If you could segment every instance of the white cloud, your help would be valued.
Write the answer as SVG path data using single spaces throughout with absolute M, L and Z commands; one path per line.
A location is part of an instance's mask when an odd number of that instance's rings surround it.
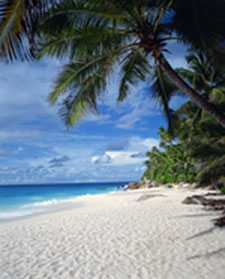
M 109 86 L 108 93 L 104 105 L 99 101 L 103 113 L 95 115 L 89 114 L 74 128 L 67 132 L 56 112 L 56 108 L 51 108 L 47 101 L 48 94 L 60 65 L 57 61 L 45 60 L 38 63 L 30 63 L 0 64 L 0 108 L 1 112 L 0 123 L 1 128 L 0 135 L 0 183 L 6 182 L 11 183 L 59 181 L 89 181 L 136 179 L 142 174 L 146 151 L 158 144 L 157 140 L 152 138 L 146 138 L 146 131 L 140 131 L 140 124 L 150 115 L 159 114 L 147 92 L 143 91 L 143 84 L 132 90 L 127 100 L 121 104 L 116 103 L 117 82 Z M 135 136 L 140 132 L 142 137 Z
M 103 155 L 99 156 L 95 156 L 91 158 L 92 163 L 96 164 L 100 164 L 104 165 L 105 164 L 109 164 L 112 166 L 118 166 L 129 165 L 138 164 L 143 162 L 144 158 L 142 154 L 132 152 L 124 151 L 106 151 Z
M 101 156 L 94 156 L 91 158 L 91 162 L 95 164 L 107 164 L 111 162 L 112 160 L 111 156 L 106 152 L 106 153 Z
M 128 149 L 133 150 L 138 150 L 140 152 L 145 152 L 151 150 L 154 146 L 158 146 L 159 144 L 159 140 L 155 138 L 143 138 L 145 139 L 138 137 L 132 137 L 130 140 L 128 145 Z
M 121 113 L 119 118 L 116 123 L 116 127 L 123 129 L 129 129 L 134 127 L 138 127 L 138 124 L 146 117 L 158 115 L 162 114 L 161 113 L 159 108 L 155 102 L 151 97 L 151 93 L 150 88 L 146 88 L 146 84 L 144 89 L 144 83 L 142 83 L 134 90 L 132 90 L 129 96 L 124 104 L 124 112 Z
M 106 150 L 103 154 L 99 155 L 96 155 L 91 158 L 91 161 L 93 164 L 104 165 L 118 166 L 135 165 L 142 166 L 144 162 L 146 159 L 146 152 L 150 150 L 155 146 L 158 146 L 158 140 L 153 138 L 149 138 L 143 139 L 136 137 L 132 137 L 129 142 L 125 150 Z
M 0 74 L 0 81 L 1 85 L 0 92 L 0 101 L 1 117 L 0 121 L 11 121 L 10 123 L 14 125 L 21 123 L 29 119 L 34 119 L 42 115 L 49 116 L 53 113 L 47 102 L 47 96 L 49 92 L 55 75 L 59 67 L 58 61 L 53 60 L 44 60 L 43 62 L 35 63 L 26 63 L 0 64 L 1 73 Z
M 45 151 L 32 153 L 32 157 L 28 157 L 21 160 L 21 156 L 14 153 L 17 158 L 12 161 L 11 164 L 0 167 L 0 183 L 33 183 L 37 182 L 41 183 L 50 182 L 64 182 L 106 181 L 113 181 L 136 180 L 143 174 L 143 163 L 145 160 L 145 152 L 159 143 L 155 138 L 142 138 L 133 136 L 125 140 L 122 138 L 116 149 L 109 149 L 108 146 L 115 146 L 118 141 L 116 138 L 112 139 L 105 137 L 98 137 L 93 141 L 92 137 L 88 140 L 79 135 L 77 141 L 69 139 L 67 145 L 63 142 L 59 143 L 51 149 L 48 146 L 46 154 Z M 27 153 L 26 149 L 19 148 L 20 152 Z

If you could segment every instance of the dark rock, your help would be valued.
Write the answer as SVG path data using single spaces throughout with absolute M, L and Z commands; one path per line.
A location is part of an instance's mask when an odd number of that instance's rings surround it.
M 132 182 L 130 183 L 123 188 L 126 190 L 133 190 L 142 189 L 146 189 L 150 188 L 155 187 L 155 184 L 153 184 L 150 182 L 142 182 L 138 183 L 136 182 Z
M 219 208 L 220 206 L 221 210 L 225 209 L 225 199 L 208 199 L 205 198 L 202 200 L 202 204 L 205 206 L 209 206 L 215 208 Z
M 215 193 L 211 193 L 211 194 L 208 193 L 204 195 L 194 195 L 190 197 L 188 197 L 182 202 L 185 204 L 200 204 L 206 207 L 206 209 L 211 210 L 223 211 L 223 213 L 222 217 L 215 219 L 214 222 L 215 225 L 221 227 L 225 227 L 225 199 L 219 198 L 215 198 L 216 196 L 220 197 L 220 195 L 216 195 Z M 213 198 L 209 198 L 210 196 L 215 197 Z
M 219 227 L 225 227 L 225 215 L 219 218 L 215 219 L 214 224 Z
M 224 196 L 225 198 L 225 194 L 218 192 L 209 192 L 204 195 L 205 196 Z
M 192 204 L 196 204 L 194 205 L 199 204 L 197 205 L 202 204 L 202 202 L 200 198 L 201 197 L 196 195 L 189 197 L 185 198 L 185 200 L 181 203 L 185 204 L 189 204 L 187 205 Z
M 165 187 L 169 189 L 173 188 L 175 187 L 171 184 L 166 184 Z
M 130 190 L 136 190 L 142 188 L 140 183 L 134 183 L 136 182 L 132 183 L 129 183 L 127 189 Z
M 208 195 L 193 195 L 193 196 L 185 198 L 186 199 L 182 202 L 185 204 L 200 204 L 204 206 L 211 207 L 216 210 L 221 210 L 225 209 L 225 199 L 213 199 L 208 198 Z

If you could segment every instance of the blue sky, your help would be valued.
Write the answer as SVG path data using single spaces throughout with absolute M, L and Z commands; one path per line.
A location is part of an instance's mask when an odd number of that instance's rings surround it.
M 151 99 L 149 92 L 146 88 L 146 84 L 142 83 L 132 89 L 128 98 L 123 104 L 116 103 L 118 76 L 113 77 L 106 92 L 99 101 L 99 115 L 88 114 L 75 128 L 67 130 L 57 113 L 57 107 L 51 107 L 47 101 L 47 97 L 56 76 L 62 65 L 59 61 L 46 58 L 39 62 L 27 63 L 0 64 L 0 184 L 22 183 L 69 182 L 114 181 L 138 180 L 144 172 L 145 152 L 158 144 L 158 128 L 166 124 L 160 110 Z M 170 55 L 170 61 L 175 66 L 184 66 L 183 48 L 174 46 L 172 50 L 175 55 Z M 174 105 L 179 104 L 180 100 L 174 100 Z

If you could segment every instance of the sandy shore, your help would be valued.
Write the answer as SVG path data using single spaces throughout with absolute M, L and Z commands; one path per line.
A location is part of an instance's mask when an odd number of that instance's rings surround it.
M 69 278 L 90 279 L 133 279 L 137 278 L 156 279 L 195 279 L 208 278 L 225 279 L 225 230 L 214 227 L 211 221 L 218 213 L 205 211 L 199 206 L 185 205 L 180 202 L 191 193 L 187 191 L 158 190 L 122 192 L 93 197 L 86 197 L 78 199 L 73 203 L 79 203 L 80 206 L 47 214 L 0 224 L 0 279 L 65 279 Z

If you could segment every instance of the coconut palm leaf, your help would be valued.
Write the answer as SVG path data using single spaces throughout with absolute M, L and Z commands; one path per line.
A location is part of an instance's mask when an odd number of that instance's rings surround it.
M 135 85 L 136 83 L 140 81 L 144 81 L 146 77 L 150 70 L 150 66 L 147 57 L 146 53 L 143 53 L 141 50 L 137 49 L 132 49 L 127 55 L 124 59 L 123 64 L 121 70 L 121 75 L 122 77 L 120 81 L 118 101 L 122 101 L 126 98 L 130 91 L 131 87 Z
M 151 95 L 156 102 L 162 109 L 164 113 L 168 123 L 168 129 L 171 133 L 173 130 L 173 125 L 175 122 L 173 123 L 173 111 L 170 107 L 169 104 L 173 96 L 177 95 L 178 94 L 178 90 L 176 86 L 170 81 L 159 67 L 155 67 L 154 71 L 153 80 L 151 88 Z
M 48 9 L 56 4 L 57 0 L 39 0 L 41 1 L 33 0 L 1 0 L 0 5 L 0 56 L 5 59 L 9 61 L 15 59 L 28 59 L 32 57 L 31 45 L 33 41 L 33 37 L 35 33 L 35 26 L 37 21 Z
M 200 185 L 209 185 L 214 183 L 220 179 L 222 177 L 224 177 L 225 173 L 225 155 L 223 155 L 223 156 L 213 160 L 207 162 L 199 173 L 198 172 L 197 178 L 199 182 Z
M 154 61 L 156 66 L 160 68 L 170 80 L 174 82 L 179 91 L 191 98 L 194 103 L 215 117 L 222 126 L 225 126 L 225 117 L 222 111 L 215 106 L 202 92 L 202 87 L 200 81 L 205 83 L 205 74 L 196 79 L 196 87 L 192 87 L 190 82 L 172 68 L 165 56 L 168 42 L 173 39 L 185 42 L 200 50 L 206 52 L 209 40 L 217 49 L 222 41 L 221 36 L 225 34 L 224 27 L 219 26 L 217 20 L 224 20 L 218 7 L 212 7 L 212 13 L 209 14 L 210 22 L 216 21 L 216 25 L 205 23 L 206 19 L 205 14 L 208 8 L 212 6 L 211 2 L 207 1 L 207 7 L 204 7 L 202 0 L 180 1 L 173 0 L 169 1 L 161 1 L 155 0 L 151 1 L 143 0 L 144 1 L 91 0 L 86 1 L 80 0 L 64 0 L 48 12 L 39 25 L 39 34 L 37 41 L 42 55 L 46 54 L 49 55 L 68 59 L 72 62 L 88 57 L 103 56 L 106 51 L 111 51 L 116 48 L 124 48 L 124 52 L 121 60 L 117 59 L 120 63 L 122 76 L 120 85 L 119 100 L 123 100 L 128 94 L 130 87 L 139 81 L 150 80 L 150 73 L 145 69 L 147 62 L 142 59 L 148 57 L 148 63 Z M 186 7 L 190 14 L 190 18 L 182 17 Z M 166 115 L 169 115 L 169 107 L 165 108 Z M 199 39 L 195 34 L 198 29 L 200 33 Z M 131 54 L 131 45 L 136 46 Z M 202 18 L 196 19 L 196 14 Z M 140 62 L 136 62 L 139 55 Z M 219 5 L 220 9 L 224 5 Z M 206 44 L 201 43 L 205 40 Z M 165 97 L 163 103 L 165 104 Z
M 86 57 L 86 59 L 71 63 L 65 66 L 63 70 L 58 77 L 53 90 L 49 96 L 49 99 L 52 104 L 55 104 L 64 93 L 66 97 L 61 108 L 60 113 L 68 126 L 72 125 L 78 121 L 88 110 L 97 111 L 97 99 L 99 95 L 103 93 L 107 86 L 107 81 L 113 71 L 113 66 L 115 62 L 118 58 L 120 53 L 121 53 L 122 49 L 114 49 L 113 51 L 106 53 L 102 56 L 90 57 Z
M 173 21 L 174 27 L 180 38 L 182 41 L 190 43 L 196 48 L 205 49 L 210 48 L 212 51 L 213 47 L 218 47 L 218 41 L 223 40 L 225 32 L 225 19 L 224 14 L 225 6 L 225 2 L 220 0 L 210 1 L 212 0 L 191 0 L 187 1 L 174 1 L 173 6 L 174 14 Z

